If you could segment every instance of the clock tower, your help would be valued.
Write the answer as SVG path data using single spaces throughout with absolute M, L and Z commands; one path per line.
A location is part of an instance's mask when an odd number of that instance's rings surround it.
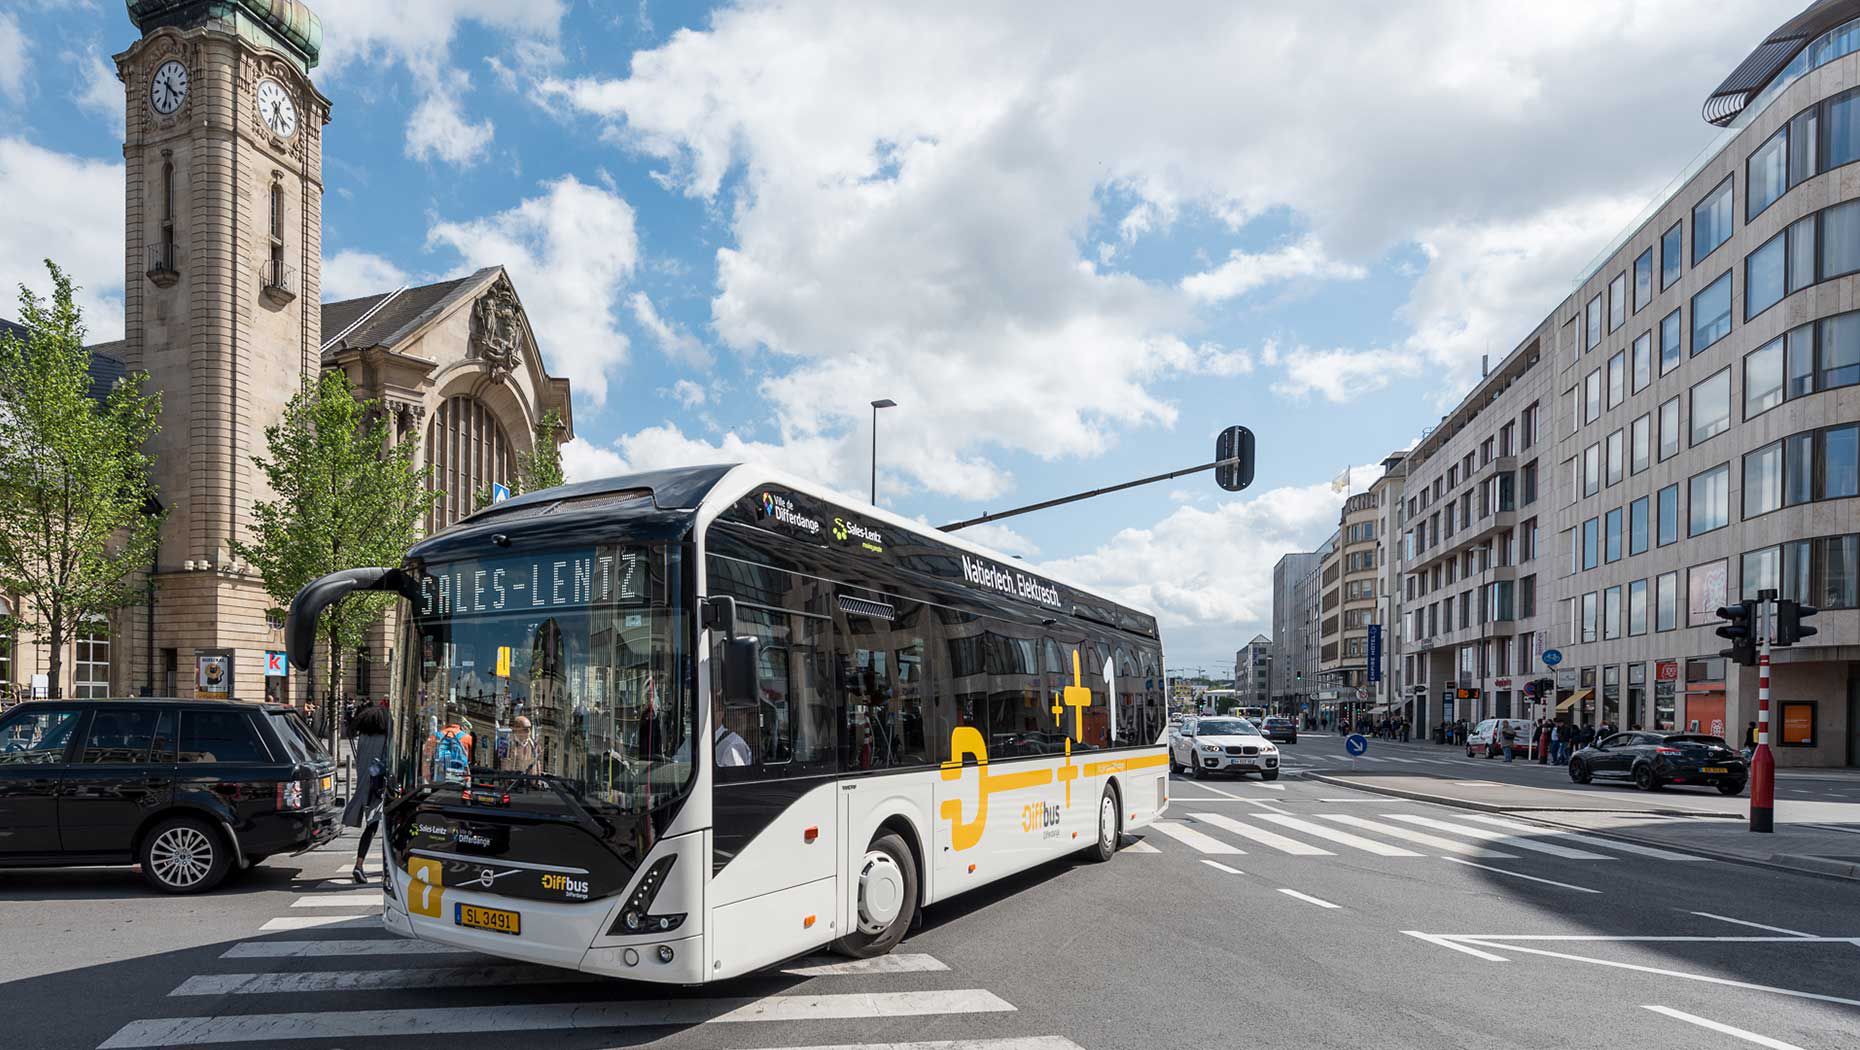
M 265 652 L 283 647 L 257 574 L 233 555 L 231 541 L 249 539 L 252 506 L 271 494 L 251 458 L 264 451 L 264 429 L 280 420 L 286 401 L 318 374 L 320 333 L 321 134 L 330 106 L 310 77 L 321 47 L 321 23 L 301 0 L 127 0 L 128 14 L 142 36 L 114 60 L 126 91 L 126 203 L 125 364 L 147 373 L 163 400 L 153 451 L 156 495 L 166 509 L 150 604 L 117 623 L 111 659 L 126 691 L 148 684 L 158 693 L 213 692 L 228 670 L 231 696 L 265 696 Z

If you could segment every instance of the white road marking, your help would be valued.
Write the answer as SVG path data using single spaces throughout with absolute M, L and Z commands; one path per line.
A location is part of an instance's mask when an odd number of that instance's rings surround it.
M 1737 925 L 1780 933 L 1800 938 L 1812 937 L 1813 935 L 1797 931 L 1700 911 L 1693 911 L 1691 914 Z
M 607 978 L 541 966 L 486 965 L 481 966 L 272 973 L 239 973 L 194 975 L 168 994 L 172 997 L 220 995 L 285 994 L 463 987 L 491 987 L 563 981 L 577 983 Z
M 1204 854 L 1215 855 L 1229 855 L 1245 853 L 1236 847 L 1212 838 L 1196 830 L 1169 821 L 1157 821 L 1152 823 L 1151 827 Z
M 1405 764 L 1414 764 L 1416 760 L 1389 756 L 1385 756 L 1379 760 L 1389 762 Z
M 1852 944 L 1860 947 L 1860 938 L 1838 937 L 1813 937 L 1710 936 L 1692 935 L 1588 935 L 1584 934 L 1530 935 L 1466 933 L 1436 935 L 1453 939 L 1481 942 L 1501 941 L 1545 942 L 1682 943 L 1771 944 Z
M 829 1046 L 774 1048 L 774 1050 L 1083 1050 L 1076 1043 L 1060 1036 L 1011 1037 L 1010 1038 L 876 1044 L 840 1044 Z
M 260 932 L 282 932 L 332 926 L 339 926 L 359 928 L 379 928 L 382 920 L 377 916 L 318 915 L 314 916 L 289 916 L 270 919 L 260 927 Z
M 1203 858 L 1202 863 L 1226 873 L 1236 875 L 1242 875 L 1246 873 L 1216 861 L 1210 860 Z
M 1681 853 L 1567 830 L 1530 824 L 1491 815 L 1467 813 L 1462 816 L 1467 819 L 1523 834 L 1567 839 L 1592 847 L 1680 862 L 1698 862 L 1707 859 L 1697 855 Z
M 1258 819 L 1267 820 L 1324 839 L 1387 857 L 1418 857 L 1423 855 L 1404 848 L 1392 846 L 1291 816 L 1273 813 L 1257 813 Z
M 1445 857 L 1441 859 L 1485 870 L 1535 882 L 1556 886 L 1584 893 L 1599 894 L 1599 890 L 1584 887 L 1480 864 L 1453 857 Z
M 1433 944 L 1476 957 L 1486 961 L 1504 963 L 1510 961 L 1503 957 L 1458 943 L 1448 938 L 1412 930 L 1407 930 L 1402 933 Z
M 300 893 L 292 902 L 291 908 L 357 907 L 380 908 L 383 902 L 381 890 L 377 886 L 373 892 L 321 893 Z
M 1328 909 L 1340 909 L 1339 905 L 1287 888 L 1279 888 L 1278 892 L 1302 901 Z
M 1613 960 L 1593 958 L 1529 947 L 1513 943 L 1492 944 L 1478 939 L 1467 941 L 1463 941 L 1483 947 L 1507 951 L 1519 952 L 1620 969 L 1697 981 L 1722 986 L 1769 992 L 1795 998 L 1860 1007 L 1860 1000 L 1746 982 L 1707 975 L 1647 966 Z M 1793 939 L 1790 943 L 1810 943 L 1816 939 Z M 1647 938 L 1651 940 L 1676 940 L 1680 938 Z M 1855 939 L 1831 939 L 1851 941 Z
M 788 975 L 810 977 L 933 972 L 948 971 L 949 967 L 931 955 L 919 953 L 897 953 L 872 958 L 851 960 L 828 956 L 817 956 L 802 960 L 793 966 L 783 968 L 781 972 Z
M 1154 845 L 1144 841 L 1138 840 L 1122 847 L 1121 852 L 1140 854 L 1158 854 L 1162 852 Z
M 476 954 L 466 949 L 425 941 L 394 937 L 384 939 L 296 941 L 252 941 L 235 944 L 219 957 L 223 959 L 270 958 L 303 958 L 445 954 Z
M 1665 1016 L 1734 1037 L 1773 1050 L 1801 1050 L 1801 1048 L 1785 1042 L 1664 1006 L 1643 1004 L 1642 1008 Z
M 1614 858 L 1583 850 L 1532 840 L 1527 837 L 1463 825 L 1424 816 L 1408 814 L 1384 814 L 1387 818 L 1485 841 L 1499 843 L 1508 848 L 1530 850 L 1568 859 L 1589 860 L 1613 860 Z
M 618 1003 L 594 1002 L 469 1007 L 312 1012 L 144 1019 L 130 1022 L 99 1046 L 99 1050 L 139 1047 L 319 1039 L 362 1039 L 528 1031 L 567 1030 L 776 1021 L 805 1021 L 1012 1012 L 1015 1006 L 981 988 L 910 992 L 777 995 L 759 998 L 669 999 Z
M 1220 814 L 1206 813 L 1190 814 L 1198 820 L 1291 855 L 1308 856 L 1335 856 L 1332 852 L 1282 835 L 1246 824 Z
M 1516 859 L 1516 855 L 1472 845 L 1402 827 L 1388 825 L 1347 814 L 1317 814 L 1324 819 L 1451 853 L 1495 859 Z

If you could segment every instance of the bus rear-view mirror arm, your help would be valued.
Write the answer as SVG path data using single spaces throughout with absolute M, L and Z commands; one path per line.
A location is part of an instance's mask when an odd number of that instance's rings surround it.
M 304 586 L 293 599 L 287 614 L 285 629 L 287 657 L 291 665 L 302 671 L 309 670 L 315 652 L 317 621 L 328 606 L 354 592 L 393 592 L 412 600 L 420 598 L 419 582 L 414 576 L 398 568 L 368 567 L 340 571 L 320 577 Z
M 725 640 L 720 648 L 722 665 L 721 682 L 724 701 L 732 703 L 752 703 L 759 699 L 758 679 L 759 657 L 757 640 L 753 637 L 739 637 L 735 636 L 736 604 L 731 596 L 714 596 L 705 600 L 702 607 L 703 625 L 708 629 L 724 631 Z

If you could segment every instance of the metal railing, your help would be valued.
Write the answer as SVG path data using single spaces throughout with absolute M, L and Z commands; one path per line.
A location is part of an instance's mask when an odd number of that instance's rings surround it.
M 295 267 L 282 260 L 270 259 L 261 264 L 261 274 L 262 288 L 266 293 L 279 298 L 294 298 L 297 293 L 297 273 Z
M 171 240 L 164 240 L 147 246 L 146 256 L 147 262 L 146 276 L 152 281 L 164 287 L 174 282 L 179 276 L 181 260 L 181 252 L 177 243 Z

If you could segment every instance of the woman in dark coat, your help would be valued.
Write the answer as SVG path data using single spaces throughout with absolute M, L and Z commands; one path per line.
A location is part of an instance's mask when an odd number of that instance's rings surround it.
M 366 883 L 364 861 L 377 828 L 378 809 L 384 800 L 388 759 L 388 748 L 391 720 L 384 706 L 370 705 L 357 714 L 351 725 L 351 733 L 355 738 L 351 757 L 357 776 L 355 792 L 346 805 L 342 819 L 343 825 L 361 829 L 352 876 L 354 883 Z

